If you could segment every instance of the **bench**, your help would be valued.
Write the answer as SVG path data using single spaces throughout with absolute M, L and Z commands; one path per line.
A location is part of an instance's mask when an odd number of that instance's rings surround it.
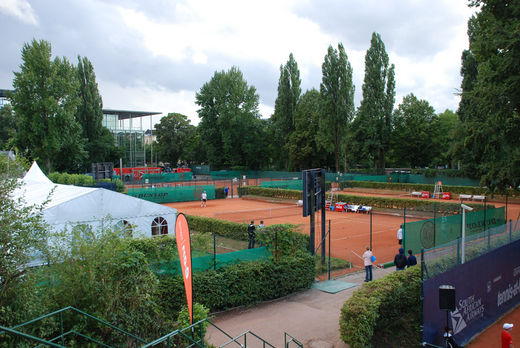
M 467 194 L 460 194 L 459 197 L 460 200 L 468 199 L 468 200 L 472 198 L 472 196 Z
M 486 199 L 486 196 L 482 195 L 473 195 L 473 200 L 485 201 L 484 200 Z

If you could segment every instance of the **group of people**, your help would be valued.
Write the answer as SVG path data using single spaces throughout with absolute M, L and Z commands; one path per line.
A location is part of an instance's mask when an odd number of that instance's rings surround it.
M 247 229 L 249 238 L 248 249 L 251 249 L 255 247 L 256 229 L 255 225 L 254 224 L 254 220 L 251 220 L 250 224 L 249 224 Z M 265 221 L 261 220 L 259 225 L 258 226 L 258 233 L 260 233 L 261 229 L 265 227 L 264 222 Z M 259 247 L 262 247 L 262 241 L 259 241 Z

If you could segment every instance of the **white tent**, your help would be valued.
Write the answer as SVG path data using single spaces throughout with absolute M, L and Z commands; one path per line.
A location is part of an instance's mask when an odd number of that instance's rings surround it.
M 81 224 L 88 224 L 95 228 L 99 226 L 102 220 L 108 218 L 115 224 L 123 226 L 132 226 L 132 236 L 137 237 L 150 237 L 157 234 L 167 234 L 174 235 L 174 232 L 177 210 L 162 205 L 101 188 L 80 187 L 71 185 L 54 184 L 48 179 L 35 162 L 22 180 L 22 186 L 13 192 L 14 199 L 22 198 L 25 205 L 40 205 L 46 202 L 43 211 L 43 217 L 53 230 L 58 231 Z

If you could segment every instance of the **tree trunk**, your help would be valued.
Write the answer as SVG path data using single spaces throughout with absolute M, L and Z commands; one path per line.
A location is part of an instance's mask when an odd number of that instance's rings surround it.
M 46 157 L 45 161 L 45 165 L 47 170 L 47 173 L 50 173 L 51 171 L 51 162 L 49 157 Z

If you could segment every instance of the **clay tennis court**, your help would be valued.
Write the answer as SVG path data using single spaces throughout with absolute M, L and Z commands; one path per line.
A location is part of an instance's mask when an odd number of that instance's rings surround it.
M 302 207 L 297 207 L 296 202 L 290 203 L 274 203 L 258 199 L 236 198 L 209 200 L 206 208 L 202 208 L 199 201 L 170 203 L 164 205 L 175 208 L 180 212 L 190 215 L 202 216 L 216 218 L 228 221 L 248 223 L 254 218 L 256 226 L 262 219 L 266 226 L 277 224 L 291 223 L 299 226 L 301 233 L 310 234 L 310 217 L 302 218 Z M 356 267 L 364 267 L 360 257 L 370 243 L 370 215 L 361 213 L 326 211 L 326 230 L 328 230 L 328 221 L 331 220 L 331 256 L 351 261 Z M 372 214 L 372 244 L 374 254 L 377 258 L 377 264 L 392 261 L 399 248 L 396 237 L 397 230 L 403 222 L 403 216 Z M 316 225 L 315 229 L 317 237 L 316 247 L 321 236 L 321 211 L 316 216 Z M 406 221 L 416 221 L 408 216 Z

